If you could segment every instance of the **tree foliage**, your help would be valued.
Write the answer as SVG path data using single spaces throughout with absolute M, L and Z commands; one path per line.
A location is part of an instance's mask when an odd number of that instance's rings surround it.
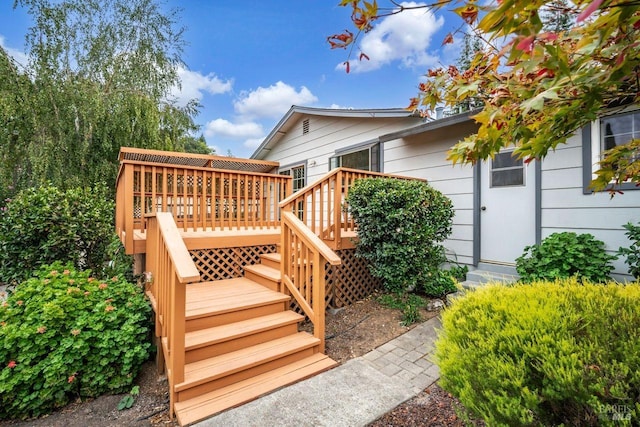
M 578 0 L 570 2 L 537 0 L 525 2 L 510 0 L 482 3 L 473 1 L 443 0 L 430 5 L 400 4 L 394 2 L 391 8 L 379 8 L 376 2 L 342 0 L 341 5 L 351 7 L 356 34 L 348 31 L 327 38 L 333 48 L 356 48 L 359 36 L 373 28 L 379 18 L 417 7 L 429 8 L 436 12 L 446 8 L 454 11 L 461 19 L 460 29 L 447 35 L 443 43 L 453 43 L 455 33 L 468 26 L 485 44 L 484 50 L 475 55 L 466 71 L 454 66 L 428 70 L 410 107 L 427 115 L 437 106 L 453 107 L 469 99 L 480 99 L 484 106 L 474 117 L 480 126 L 478 132 L 459 142 L 449 151 L 449 159 L 456 163 L 473 163 L 492 156 L 505 146 L 515 146 L 515 155 L 528 161 L 543 158 L 577 131 L 605 112 L 615 111 L 640 101 L 640 5 L 637 0 Z M 615 190 L 611 183 L 633 182 L 640 185 L 640 139 L 636 136 L 628 143 L 605 151 L 592 186 L 595 190 Z M 368 59 L 364 51 L 359 59 Z
M 49 182 L 63 189 L 105 182 L 111 187 L 117 172 L 118 152 L 121 146 L 174 150 L 184 150 L 187 140 L 199 129 L 193 119 L 200 106 L 194 101 L 183 107 L 171 102 L 170 90 L 180 84 L 177 70 L 182 64 L 180 57 L 184 43 L 177 10 L 166 11 L 157 0 L 60 0 L 16 0 L 14 7 L 23 7 L 33 19 L 33 25 L 26 36 L 29 64 L 18 64 L 0 48 L 0 187 L 0 196 L 14 193 L 20 189 Z

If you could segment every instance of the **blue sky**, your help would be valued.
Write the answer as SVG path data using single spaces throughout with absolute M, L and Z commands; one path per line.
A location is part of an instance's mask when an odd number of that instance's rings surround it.
M 347 75 L 341 65 L 347 58 L 347 50 L 330 50 L 326 37 L 352 28 L 349 9 L 338 6 L 339 0 L 276 0 L 270 1 L 244 0 L 187 1 L 165 0 L 166 7 L 180 7 L 187 45 L 182 56 L 187 68 L 180 70 L 183 90 L 173 92 L 181 103 L 190 98 L 198 98 L 203 107 L 196 120 L 209 145 L 223 156 L 230 152 L 237 157 L 248 157 L 292 105 L 328 108 L 380 108 L 405 107 L 416 93 L 420 77 L 431 67 L 454 62 L 458 56 L 459 41 L 444 48 L 440 44 L 447 33 L 456 29 L 459 21 L 422 10 L 407 12 L 378 21 L 374 30 L 362 37 L 360 47 L 372 59 L 362 62 L 352 61 L 351 72 Z M 0 44 L 19 60 L 24 56 L 24 38 L 31 21 L 22 9 L 12 10 L 13 1 L 2 1 L 0 5 Z

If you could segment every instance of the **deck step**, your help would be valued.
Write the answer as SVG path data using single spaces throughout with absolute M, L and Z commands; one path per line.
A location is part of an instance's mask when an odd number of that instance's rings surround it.
M 187 323 L 186 328 L 187 332 L 223 325 L 284 311 L 288 306 L 291 297 L 270 289 L 252 280 L 245 278 L 236 278 L 210 282 L 205 282 L 187 285 L 186 319 Z
M 202 420 L 225 410 L 245 403 L 290 384 L 307 378 L 334 367 L 337 363 L 325 355 L 318 353 L 311 356 L 279 368 L 185 401 L 175 403 L 175 412 L 180 425 L 189 425 Z
M 278 253 L 268 253 L 266 254 L 261 254 L 260 256 L 260 260 L 261 264 L 275 269 L 278 270 L 280 269 L 281 259 L 281 255 Z
M 279 269 L 260 264 L 254 264 L 244 268 L 245 277 L 258 283 L 272 290 L 276 291 L 281 280 L 281 273 Z
M 178 394 L 178 401 L 183 401 L 275 369 L 317 353 L 320 340 L 305 332 L 298 333 L 200 361 L 185 364 L 184 371 L 184 382 L 175 385 L 175 390 Z
M 266 342 L 270 340 L 297 333 L 299 324 L 305 317 L 290 310 L 281 312 L 224 325 L 188 332 L 185 337 L 186 363 L 190 363 Z

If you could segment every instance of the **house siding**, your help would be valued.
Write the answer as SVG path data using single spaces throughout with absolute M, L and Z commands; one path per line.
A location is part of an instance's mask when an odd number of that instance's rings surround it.
M 346 149 L 352 146 L 366 142 L 376 142 L 380 135 L 400 130 L 419 123 L 419 119 L 415 118 L 400 119 L 396 118 L 346 118 L 323 116 L 306 116 L 299 119 L 278 143 L 263 159 L 268 160 L 276 160 L 282 165 L 300 163 L 307 160 L 307 183 L 311 184 L 327 174 L 329 170 L 328 160 L 339 150 Z M 309 119 L 310 130 L 306 135 L 302 133 L 302 123 L 304 119 Z
M 640 219 L 640 191 L 627 191 L 622 195 L 616 195 L 612 200 L 608 193 L 583 194 L 582 134 L 579 132 L 568 140 L 567 144 L 558 147 L 556 151 L 549 154 L 541 163 L 541 204 L 540 208 L 541 222 L 541 235 L 543 239 L 553 233 L 568 231 L 579 233 L 590 233 L 596 238 L 605 242 L 607 253 L 614 255 L 621 246 L 628 247 L 630 243 L 624 233 L 622 226 L 628 222 L 637 223 Z M 622 257 L 613 262 L 615 268 L 613 277 L 619 280 L 633 280 Z
M 449 256 L 458 262 L 471 265 L 474 259 L 473 248 L 474 223 L 473 219 L 474 187 L 473 168 L 469 166 L 453 166 L 451 162 L 446 159 L 449 148 L 465 136 L 475 131 L 475 125 L 471 123 L 463 123 L 453 128 L 443 128 L 396 140 L 389 141 L 384 143 L 385 173 L 398 174 L 425 179 L 433 186 L 451 199 L 455 210 L 451 235 L 444 243 Z

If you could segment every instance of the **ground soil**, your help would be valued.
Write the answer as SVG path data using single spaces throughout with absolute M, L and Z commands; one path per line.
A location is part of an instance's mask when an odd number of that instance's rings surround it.
M 140 394 L 130 409 L 120 411 L 116 408 L 124 395 L 111 395 L 85 401 L 79 401 L 49 415 L 40 418 L 23 421 L 0 421 L 0 427 L 49 427 L 134 426 L 178 426 L 168 415 L 168 395 L 166 378 L 157 374 L 154 363 L 150 361 L 145 364 L 135 383 L 140 386 Z M 377 294 L 326 316 L 326 353 L 335 360 L 341 363 L 364 354 L 411 329 L 401 324 L 401 312 L 381 305 L 377 300 Z M 459 403 L 449 394 L 436 385 L 432 385 L 419 395 L 399 406 L 369 425 L 375 427 L 400 426 L 465 426 L 458 415 Z M 429 312 L 423 309 L 421 315 L 423 320 L 436 316 L 438 312 Z M 308 329 L 310 325 L 301 325 L 302 329 Z

